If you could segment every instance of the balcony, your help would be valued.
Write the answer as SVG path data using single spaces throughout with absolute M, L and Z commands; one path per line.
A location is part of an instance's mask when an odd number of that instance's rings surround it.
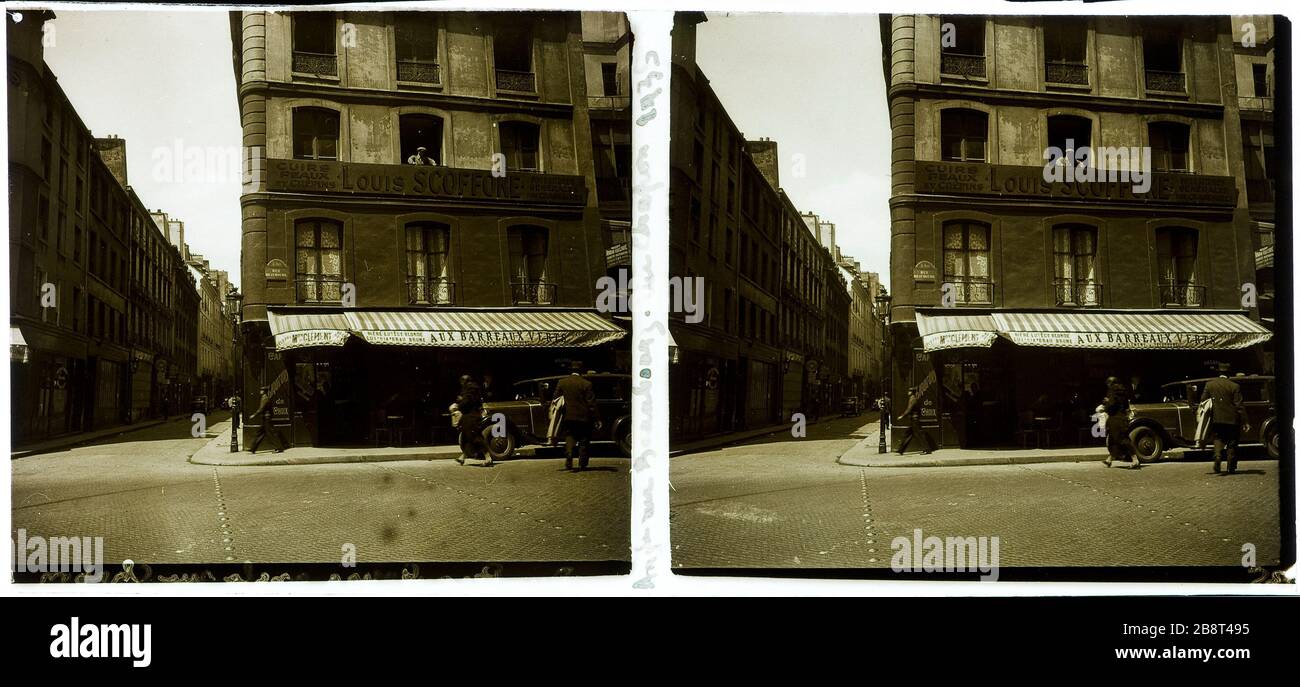
M 970 55 L 944 51 L 941 55 L 941 73 L 944 75 L 959 76 L 967 78 L 986 78 L 985 55 Z
M 1171 72 L 1152 70 L 1145 70 L 1145 77 L 1146 90 L 1173 93 L 1186 93 L 1185 74 L 1181 72 Z
M 1166 282 L 1160 284 L 1160 302 L 1163 306 L 1194 307 L 1202 307 L 1206 305 L 1206 287 L 1183 283 L 1170 283 Z
M 1102 302 L 1102 285 L 1094 282 L 1065 280 L 1056 280 L 1054 284 L 1055 296 L 1055 303 L 1057 307 L 1099 307 Z
M 515 305 L 551 305 L 555 303 L 556 283 L 539 282 L 511 282 L 512 300 Z
M 1244 96 L 1239 96 L 1239 109 L 1245 111 L 1270 112 L 1274 109 L 1274 98 L 1270 97 Z
M 326 54 L 296 51 L 292 52 L 292 71 L 319 76 L 337 77 L 337 57 L 333 54 Z
M 299 276 L 295 281 L 297 302 L 302 303 L 338 303 L 342 302 L 341 289 L 344 280 L 339 276 L 329 275 Z
M 1047 83 L 1085 86 L 1089 85 L 1089 69 L 1087 63 L 1067 62 L 1045 62 L 1045 79 Z
M 976 279 L 946 276 L 940 290 L 941 301 L 947 301 L 949 293 L 955 298 L 954 303 L 958 305 L 993 305 L 994 284 L 986 279 Z
M 440 84 L 441 80 L 440 67 L 437 63 L 411 60 L 398 60 L 396 64 L 398 81 L 431 84 Z
M 534 72 L 526 72 L 495 69 L 496 90 L 532 94 L 536 93 L 536 77 Z
M 455 283 L 444 278 L 422 277 L 408 277 L 406 281 L 408 298 L 408 304 L 415 305 L 450 305 L 454 303 L 454 295 Z

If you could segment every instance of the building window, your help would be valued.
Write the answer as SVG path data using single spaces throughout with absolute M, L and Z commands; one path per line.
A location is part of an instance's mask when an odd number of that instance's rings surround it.
M 620 95 L 619 83 L 616 63 L 601 63 L 601 69 L 603 88 L 603 94 L 606 96 L 616 96 Z
M 38 236 L 43 243 L 48 243 L 50 215 L 50 203 L 48 197 L 41 195 L 38 200 L 37 218 L 38 228 Z
M 1180 93 L 1185 92 L 1185 77 L 1182 64 L 1182 41 L 1180 33 L 1175 27 L 1147 24 L 1143 30 L 1143 54 L 1145 70 L 1145 81 L 1147 90 Z
M 437 57 L 437 40 L 438 32 L 434 12 L 396 12 L 395 33 L 397 80 L 402 81 L 425 83 L 440 83 L 440 69 Z
M 432 223 L 415 223 L 406 225 L 407 284 L 409 302 L 413 304 L 449 304 L 453 302 L 452 284 L 449 278 L 449 247 L 450 229 L 446 224 Z
M 532 38 L 526 27 L 502 23 L 498 28 L 493 38 L 493 53 L 495 65 L 496 86 L 498 90 L 531 93 L 536 93 L 536 83 L 532 60 Z
M 539 151 L 540 129 L 538 125 L 526 122 L 511 121 L 499 123 L 501 153 L 505 156 L 507 168 L 514 171 L 541 172 Z
M 441 150 L 443 135 L 443 120 L 437 116 L 421 114 L 407 114 L 399 117 L 400 145 L 400 158 L 407 164 L 435 165 L 444 164 Z
M 1148 125 L 1149 142 L 1151 149 L 1153 170 L 1159 172 L 1190 172 L 1189 149 L 1190 129 L 1187 125 L 1175 122 L 1155 122 Z
M 1048 145 L 1061 151 L 1063 156 L 1056 161 L 1056 165 L 1065 165 L 1072 161 L 1078 162 L 1080 157 L 1077 152 L 1081 148 L 1091 148 L 1091 133 L 1092 121 L 1086 118 L 1068 115 L 1048 116 Z M 1087 164 L 1095 166 L 1093 160 L 1089 158 Z
M 1268 82 L 1267 71 L 1267 64 L 1254 64 L 1252 67 L 1253 92 L 1255 97 L 1270 97 Z
M 1053 228 L 1053 244 L 1056 306 L 1095 306 L 1100 304 L 1101 298 L 1100 287 L 1096 278 L 1097 231 L 1094 227 L 1075 225 L 1064 225 Z
M 1156 236 L 1160 297 L 1161 304 L 1168 306 L 1204 306 L 1205 288 L 1199 284 L 1197 273 L 1197 251 L 1198 231 L 1188 228 L 1177 227 L 1157 229 Z
M 534 226 L 516 226 L 509 228 L 507 234 L 510 256 L 512 299 L 515 304 L 525 304 L 548 305 L 555 302 L 555 285 L 547 281 L 548 235 L 546 228 Z
M 341 300 L 342 272 L 342 225 L 334 220 L 300 220 L 295 223 L 295 245 L 297 293 L 299 302 L 337 302 Z
M 293 112 L 294 159 L 327 160 L 338 160 L 339 116 L 336 111 L 320 108 L 295 108 Z
M 983 16 L 963 15 L 943 15 L 941 19 L 940 35 L 941 55 L 941 74 L 982 78 L 986 76 L 985 57 L 985 20 Z
M 337 76 L 337 64 L 334 14 L 330 12 L 300 12 L 292 14 L 292 71 L 320 76 Z
M 941 111 L 941 132 L 942 160 L 949 161 L 982 162 L 986 161 L 986 144 L 988 136 L 988 117 L 986 113 L 975 110 L 960 108 L 952 108 Z
M 41 148 L 41 164 L 43 180 L 48 183 L 51 181 L 52 167 L 51 169 L 52 149 L 51 143 L 48 138 L 42 137 Z
M 1056 17 L 1045 20 L 1044 31 L 1045 76 L 1048 83 L 1077 85 L 1087 86 L 1089 82 L 1087 59 L 1087 47 L 1088 27 L 1086 19 L 1074 17 Z
M 943 225 L 944 284 L 952 284 L 957 303 L 976 304 L 992 304 L 993 287 L 990 275 L 989 246 L 990 229 L 988 225 L 972 222 L 950 222 Z

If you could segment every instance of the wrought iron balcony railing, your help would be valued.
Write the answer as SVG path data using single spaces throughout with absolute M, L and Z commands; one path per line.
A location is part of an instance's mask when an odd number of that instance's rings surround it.
M 341 277 L 334 275 L 317 275 L 313 276 L 300 276 L 295 280 L 297 296 L 297 301 L 301 303 L 337 303 L 342 301 L 342 288 L 343 281 Z
M 498 90 L 526 93 L 536 93 L 536 76 L 534 72 L 524 72 L 499 69 L 495 69 L 496 86 Z
M 1249 111 L 1267 111 L 1271 112 L 1274 108 L 1274 98 L 1261 96 L 1239 96 L 1239 109 Z
M 1089 84 L 1089 69 L 1087 63 L 1065 62 L 1049 62 L 1045 62 L 1045 78 L 1048 83 L 1060 84 L 1079 85 L 1085 86 Z
M 455 283 L 444 278 L 428 277 L 407 277 L 408 304 L 417 305 L 449 305 L 454 303 L 454 297 Z
M 1095 282 L 1066 280 L 1056 280 L 1054 284 L 1055 292 L 1055 304 L 1059 307 L 1099 307 L 1102 303 L 1102 295 L 1103 289 L 1101 284 Z
M 398 60 L 396 64 L 397 68 L 397 79 L 401 81 L 434 84 L 439 84 L 441 80 L 440 65 L 436 63 L 412 60 Z
M 951 297 L 955 304 L 966 305 L 989 305 L 993 304 L 994 284 L 989 280 L 946 276 L 940 290 L 940 299 L 945 300 Z
M 985 56 L 981 55 L 969 55 L 951 52 L 942 52 L 941 57 L 941 73 L 945 75 L 953 75 L 965 77 L 975 77 L 982 78 L 986 77 Z
M 1181 93 L 1185 93 L 1185 74 L 1181 72 L 1171 72 L 1152 70 L 1145 70 L 1145 81 L 1147 90 L 1154 91 Z
M 555 303 L 556 284 L 544 282 L 511 282 L 513 304 L 549 305 Z
M 337 57 L 333 54 L 326 54 L 296 51 L 292 52 L 292 71 L 322 76 L 337 76 Z
M 1160 301 L 1162 305 L 1167 306 L 1200 307 L 1206 305 L 1206 287 L 1183 283 L 1172 283 L 1166 282 L 1160 284 Z

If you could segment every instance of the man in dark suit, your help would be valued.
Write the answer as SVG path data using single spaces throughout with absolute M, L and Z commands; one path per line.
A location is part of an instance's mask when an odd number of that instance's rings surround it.
M 907 424 L 902 442 L 898 451 L 898 455 L 903 455 L 914 437 L 919 434 L 928 448 L 922 451 L 923 455 L 931 453 L 936 449 L 935 442 L 921 424 L 921 418 L 924 396 L 916 385 L 909 388 L 909 401 L 900 419 L 905 419 Z
M 1211 434 L 1214 444 L 1214 457 L 1213 470 L 1218 474 L 1225 445 L 1227 449 L 1228 463 L 1227 470 L 1229 474 L 1234 473 L 1236 468 L 1236 450 L 1242 430 L 1249 430 L 1242 394 L 1239 385 L 1227 378 L 1226 371 L 1221 368 L 1221 375 L 1206 384 L 1204 393 L 1212 402 Z
M 259 405 L 253 415 L 260 418 L 260 424 L 256 438 L 249 448 L 250 452 L 255 454 L 261 442 L 267 437 L 269 433 L 276 447 L 274 453 L 284 452 L 285 443 L 277 427 L 273 425 L 274 405 L 273 398 L 270 393 L 270 387 L 265 385 L 261 387 L 261 396 Z
M 601 425 L 593 384 L 581 375 L 582 361 L 571 361 L 571 375 L 558 381 L 556 391 L 564 400 L 561 430 L 565 435 L 566 456 L 565 469 L 570 471 L 573 467 L 574 448 L 576 443 L 579 453 L 579 470 L 586 470 L 589 460 L 589 448 L 593 427 L 599 429 Z
M 482 426 L 483 398 L 481 386 L 468 375 L 463 375 L 460 379 L 461 389 L 456 401 L 456 405 L 461 414 L 458 426 L 462 451 L 462 455 L 456 458 L 457 462 L 463 465 L 466 458 L 479 459 L 484 460 L 484 465 L 489 467 L 493 466 L 493 457 L 484 440 Z

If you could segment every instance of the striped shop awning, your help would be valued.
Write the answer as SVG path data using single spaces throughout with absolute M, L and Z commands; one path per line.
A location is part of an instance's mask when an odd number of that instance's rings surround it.
M 439 347 L 504 348 L 569 347 L 591 347 L 618 340 L 627 334 L 625 329 L 593 312 L 556 310 L 518 311 L 478 311 L 423 310 L 419 311 L 351 311 L 347 313 L 352 331 L 370 344 Z
M 268 309 L 268 318 L 277 351 L 316 346 L 343 346 L 351 334 L 348 320 L 344 312 L 312 313 L 278 312 Z
M 1267 329 L 1240 313 L 1117 313 L 1111 312 L 1021 313 L 995 312 L 992 317 L 999 333 L 1017 345 L 1041 347 L 1144 350 L 1224 350 L 1245 348 L 1268 340 L 1273 335 Z
M 997 336 L 997 330 L 992 317 L 986 314 L 929 314 L 918 311 L 915 316 L 919 332 L 922 336 L 924 350 L 928 352 L 957 348 L 974 347 L 991 347 Z

